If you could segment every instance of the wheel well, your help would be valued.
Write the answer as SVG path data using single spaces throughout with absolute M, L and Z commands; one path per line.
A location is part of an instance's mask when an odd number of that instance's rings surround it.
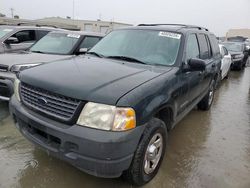
M 166 107 L 162 109 L 156 113 L 155 117 L 163 121 L 165 124 L 167 128 L 167 130 L 170 130 L 172 128 L 173 118 L 173 112 L 171 108 L 170 107 Z

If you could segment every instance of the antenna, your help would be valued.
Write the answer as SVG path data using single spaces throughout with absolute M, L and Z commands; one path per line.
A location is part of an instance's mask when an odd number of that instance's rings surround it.
M 75 18 L 75 0 L 73 0 L 73 15 L 72 16 L 74 20 Z
M 11 13 L 11 17 L 14 18 L 14 10 L 15 12 L 14 8 L 10 8 Z

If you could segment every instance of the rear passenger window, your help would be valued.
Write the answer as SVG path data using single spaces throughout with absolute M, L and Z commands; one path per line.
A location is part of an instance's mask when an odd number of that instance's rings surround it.
M 200 58 L 203 59 L 208 59 L 210 56 L 209 44 L 207 42 L 206 36 L 203 34 L 199 34 L 198 36 L 200 48 Z
M 188 38 L 186 50 L 186 59 L 188 60 L 192 58 L 199 58 L 200 54 L 199 49 L 199 47 L 196 35 L 195 34 L 191 34 Z
M 213 55 L 219 55 L 220 53 L 219 44 L 218 46 L 218 41 L 215 36 L 216 35 L 209 35 L 209 37 L 211 44 Z
M 207 35 L 206 36 L 207 42 L 209 51 L 208 58 L 211 58 L 212 56 L 212 54 L 211 43 Z
M 19 43 L 28 42 L 36 41 L 35 40 L 35 31 L 33 30 L 23 30 L 25 31 L 20 31 L 13 35 L 12 36 L 12 37 L 16 37 L 18 39 Z

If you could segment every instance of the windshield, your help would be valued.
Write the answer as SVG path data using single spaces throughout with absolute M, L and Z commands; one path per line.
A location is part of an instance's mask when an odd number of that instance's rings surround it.
M 138 62 L 142 62 L 146 64 L 171 65 L 175 63 L 178 53 L 180 44 L 181 34 L 174 33 L 170 32 L 157 31 L 135 30 L 119 30 L 112 32 L 108 35 L 95 46 L 90 50 L 90 53 L 95 53 L 105 57 L 125 57 L 129 58 Z
M 10 32 L 14 31 L 13 30 L 13 29 L 4 28 L 0 28 L 0 38 L 4 37 L 4 36 Z
M 234 43 L 223 43 L 224 46 L 227 46 L 225 47 L 229 50 L 227 51 L 239 52 L 243 51 L 243 45 Z
M 57 54 L 64 55 L 69 54 L 80 38 L 80 35 L 74 34 L 56 33 L 49 33 L 35 44 L 35 45 L 31 47 L 30 51 L 33 52 L 43 53 L 52 54 Z

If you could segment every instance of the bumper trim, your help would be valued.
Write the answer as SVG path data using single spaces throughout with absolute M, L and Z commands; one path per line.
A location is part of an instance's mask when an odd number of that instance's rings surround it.
M 10 99 L 10 98 L 2 96 L 0 96 L 0 101 L 9 101 Z

